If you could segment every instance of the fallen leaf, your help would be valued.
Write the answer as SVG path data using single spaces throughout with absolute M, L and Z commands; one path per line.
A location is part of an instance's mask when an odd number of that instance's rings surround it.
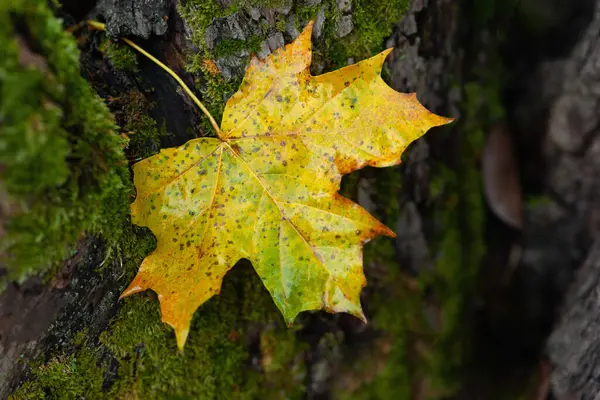
M 508 127 L 505 123 L 500 123 L 491 130 L 488 136 L 484 147 L 482 164 L 485 196 L 491 209 L 503 222 L 516 229 L 522 229 L 523 223 L 523 203 L 517 163 Z
M 312 22 L 294 42 L 268 56 L 266 60 L 252 59 L 240 88 L 227 102 L 218 138 L 195 139 L 178 148 L 165 149 L 133 166 L 137 198 L 131 206 L 133 223 L 150 228 L 157 238 L 157 248 L 143 262 L 137 275 L 122 296 L 152 288 L 158 294 L 163 320 L 175 329 L 178 346 L 182 349 L 188 335 L 192 315 L 199 306 L 219 292 L 224 275 L 242 258 L 249 259 L 289 325 L 300 311 L 323 309 L 332 312 L 346 312 L 365 320 L 358 297 L 366 282 L 362 268 L 362 245 L 380 233 L 391 237 L 395 234 L 358 205 L 337 194 L 342 175 L 368 165 L 380 167 L 398 164 L 402 153 L 409 143 L 422 135 L 431 127 L 448 123 L 450 119 L 432 114 L 419 103 L 415 95 L 398 93 L 385 84 L 379 73 L 390 50 L 358 63 L 324 75 L 310 76 Z

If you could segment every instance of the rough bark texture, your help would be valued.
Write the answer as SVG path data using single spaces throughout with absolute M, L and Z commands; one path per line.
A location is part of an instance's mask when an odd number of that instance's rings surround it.
M 49 284 L 32 278 L 22 285 L 11 285 L 5 290 L 0 299 L 1 342 L 0 347 L 2 356 L 0 367 L 2 372 L 0 397 L 6 398 L 27 375 L 27 364 L 18 361 L 25 357 L 32 359 L 42 359 L 58 348 L 68 349 L 74 334 L 82 329 L 88 329 L 98 335 L 105 327 L 118 308 L 116 303 L 119 293 L 116 275 L 99 274 L 94 272 L 95 267 L 102 263 L 103 255 L 103 244 L 96 239 L 82 241 L 79 245 L 80 252 L 65 263 L 63 268 Z
M 549 378 L 556 398 L 596 398 L 598 391 L 598 250 L 600 178 L 598 134 L 600 1 L 552 1 L 552 13 L 544 2 L 422 0 L 373 2 L 355 0 L 239 1 L 102 0 L 96 4 L 65 1 L 61 13 L 68 27 L 88 17 L 105 19 L 109 37 L 127 35 L 182 76 L 217 117 L 240 80 L 251 52 L 263 57 L 295 38 L 306 21 L 315 17 L 313 74 L 340 67 L 388 47 L 396 48 L 387 61 L 384 76 L 394 89 L 414 93 L 432 111 L 457 118 L 453 128 L 434 130 L 409 148 L 400 167 L 383 170 L 366 169 L 344 181 L 343 191 L 399 233 L 395 242 L 375 241 L 365 252 L 365 270 L 369 284 L 362 299 L 370 324 L 364 325 L 347 315 L 301 314 L 294 331 L 285 327 L 262 285 L 245 262 L 234 268 L 226 278 L 223 292 L 196 312 L 186 354 L 177 355 L 171 331 L 159 322 L 156 297 L 148 293 L 119 303 L 116 299 L 154 243 L 150 234 L 119 220 L 126 234 L 115 248 L 107 235 L 82 239 L 58 272 L 8 285 L 0 297 L 0 399 L 12 394 L 19 398 L 115 398 L 180 396 L 186 398 L 322 398 L 393 399 L 456 398 L 515 398 L 525 392 L 533 398 L 549 377 L 536 374 L 560 302 L 575 271 L 583 261 L 545 352 L 554 368 Z M 131 162 L 211 132 L 209 126 L 185 93 L 161 69 L 102 34 L 84 30 L 76 33 L 80 42 L 82 74 L 103 100 L 130 141 L 125 153 Z M 503 196 L 487 196 L 490 208 L 485 208 L 483 183 L 501 193 L 505 180 L 525 200 L 522 232 L 507 225 L 493 211 L 503 208 Z M 492 158 L 518 163 L 506 169 L 520 175 L 506 180 L 486 174 L 482 155 L 501 151 Z M 508 133 L 515 153 L 483 147 L 487 132 L 501 125 Z
M 556 82 L 556 96 L 550 104 L 548 123 L 548 134 L 545 153 L 551 164 L 548 175 L 549 186 L 563 202 L 562 207 L 569 222 L 564 225 L 572 227 L 570 232 L 565 232 L 563 237 L 570 237 L 577 241 L 577 245 L 571 245 L 566 249 L 580 249 L 580 253 L 575 255 L 581 260 L 581 254 L 586 254 L 585 260 L 568 292 L 562 315 L 549 339 L 547 352 L 554 369 L 551 376 L 552 386 L 557 398 L 596 399 L 600 391 L 598 365 L 598 348 L 600 341 L 598 326 L 598 298 L 599 280 L 598 226 L 600 186 L 598 175 L 600 149 L 597 107 L 600 101 L 598 86 L 600 79 L 599 59 L 600 3 L 596 1 L 591 15 L 592 20 L 572 51 L 555 65 L 553 75 Z M 588 251 L 586 246 L 590 243 L 594 243 Z
M 597 242 L 592 248 L 586 261 L 579 271 L 565 302 L 565 310 L 559 323 L 554 329 L 548 343 L 548 352 L 551 362 L 556 366 L 552 374 L 552 384 L 554 391 L 558 398 L 596 399 L 600 389 L 597 378 L 598 374 L 599 354 L 598 329 L 600 329 L 598 320 L 599 276 L 599 248 Z

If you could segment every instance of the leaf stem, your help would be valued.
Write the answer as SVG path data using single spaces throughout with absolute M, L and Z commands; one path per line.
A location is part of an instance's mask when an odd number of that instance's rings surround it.
M 133 48 L 152 61 L 174 78 L 177 82 L 206 116 L 209 120 L 218 137 L 221 136 L 219 127 L 217 123 L 206 107 L 204 105 L 176 73 L 160 61 L 130 40 L 126 38 L 119 38 Z M 94 20 L 87 20 L 88 27 L 98 30 L 105 31 L 105 24 Z

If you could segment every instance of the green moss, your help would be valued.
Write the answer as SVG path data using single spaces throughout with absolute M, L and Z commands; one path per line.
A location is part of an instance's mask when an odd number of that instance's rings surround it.
M 84 232 L 97 233 L 111 231 L 113 223 L 126 219 L 128 201 L 131 190 L 127 164 L 122 151 L 123 141 L 116 133 L 116 126 L 110 113 L 79 73 L 79 55 L 74 37 L 64 32 L 60 21 L 52 16 L 44 1 L 23 0 L 0 4 L 0 90 L 0 119 L 3 125 L 0 137 L 0 161 L 3 189 L 11 205 L 10 217 L 5 226 L 7 233 L 0 246 L 3 261 L 8 267 L 8 279 L 22 280 L 27 276 L 49 270 L 54 264 L 69 255 L 80 234 Z
M 407 280 L 401 271 L 397 261 L 393 241 L 388 238 L 378 238 L 364 246 L 365 269 L 373 268 L 368 279 L 373 292 L 368 301 L 369 323 L 378 335 L 378 339 L 360 345 L 358 356 L 349 362 L 342 373 L 341 385 L 335 389 L 337 399 L 410 399 L 413 377 L 418 374 L 418 369 L 422 369 L 422 361 L 411 356 L 411 343 L 416 331 L 423 332 L 422 312 L 423 304 L 420 292 L 409 288 L 406 284 Z M 400 167 L 391 167 L 383 169 L 367 169 L 360 172 L 363 177 L 370 176 L 369 181 L 374 185 L 373 189 L 378 207 L 375 211 L 375 216 L 389 226 L 393 226 L 400 213 L 398 199 L 402 189 Z M 351 174 L 345 182 L 344 193 L 354 199 L 358 183 L 358 174 Z M 352 383 L 346 384 L 346 380 Z
M 275 400 L 283 397 L 283 393 L 287 399 L 299 399 L 304 398 L 306 388 L 304 384 L 306 373 L 303 356 L 303 351 L 307 349 L 308 345 L 304 342 L 299 341 L 296 337 L 297 326 L 291 329 L 271 326 L 261 332 L 260 343 L 262 356 L 261 365 L 264 372 L 264 379 L 261 389 L 261 399 L 271 399 Z
M 217 58 L 235 54 L 242 50 L 249 50 L 250 52 L 257 53 L 260 49 L 261 42 L 265 39 L 260 36 L 253 35 L 246 40 L 230 39 L 226 39 L 219 42 L 214 49 L 213 54 Z
M 384 47 L 384 40 L 392 34 L 393 25 L 399 21 L 408 9 L 410 0 L 387 0 L 383 1 L 361 0 L 354 0 L 352 16 L 354 28 L 350 35 L 338 39 L 334 37 L 333 32 L 335 28 L 335 23 L 339 17 L 334 0 L 330 0 L 329 3 L 326 27 L 326 51 L 327 57 L 332 63 L 331 68 L 335 69 L 346 66 L 349 58 L 353 58 L 358 61 L 369 57 L 381 51 Z
M 119 41 L 113 41 L 106 37 L 105 37 L 99 47 L 99 48 L 108 58 L 114 67 L 121 70 L 131 72 L 137 72 L 139 69 L 136 52 L 130 47 Z
M 122 119 L 123 133 L 128 136 L 127 151 L 130 156 L 135 159 L 140 159 L 145 158 L 158 152 L 160 148 L 160 137 L 167 134 L 164 127 L 159 128 L 155 120 L 148 116 L 148 110 L 152 108 L 153 104 L 148 101 L 143 94 L 137 91 L 132 91 L 123 95 L 119 100 L 122 107 L 123 117 Z
M 191 41 L 201 49 L 205 49 L 205 30 L 215 18 L 221 17 L 233 13 L 236 9 L 235 5 L 228 9 L 223 9 L 217 0 L 191 0 L 184 2 L 177 3 L 177 10 L 190 28 L 191 34 Z
M 296 22 L 298 25 L 296 26 L 299 30 L 303 28 L 300 24 L 306 21 L 313 20 L 316 16 L 319 10 L 323 5 L 321 4 L 316 4 L 312 5 L 303 3 L 304 2 L 299 2 L 295 7 L 293 11 L 297 17 Z
M 285 32 L 287 23 L 286 19 L 284 15 L 279 14 L 276 16 L 275 29 L 280 32 Z
M 417 363 L 409 357 L 410 345 L 411 319 L 419 315 L 419 294 L 410 291 L 403 285 L 397 264 L 393 262 L 394 254 L 392 243 L 388 240 L 377 240 L 365 248 L 365 258 L 386 268 L 382 281 L 372 281 L 368 284 L 378 286 L 380 290 L 369 300 L 369 309 L 374 311 L 370 323 L 380 335 L 379 339 L 370 343 L 367 348 L 361 347 L 360 355 L 343 374 L 352 377 L 352 386 L 339 388 L 336 398 L 352 400 L 373 399 L 397 399 L 402 400 L 411 398 L 412 379 Z
M 226 277 L 221 293 L 201 307 L 195 314 L 189 338 L 183 353 L 178 352 L 172 329 L 160 321 L 159 303 L 153 294 L 147 293 L 125 299 L 118 314 L 109 327 L 100 337 L 100 345 L 95 346 L 96 356 L 84 344 L 71 356 L 55 356 L 48 362 L 33 367 L 34 379 L 23 385 L 15 394 L 15 399 L 35 398 L 40 393 L 45 393 L 51 398 L 76 398 L 84 394 L 89 398 L 174 398 L 244 399 L 259 398 L 263 399 L 300 398 L 304 393 L 304 369 L 302 351 L 307 347 L 297 338 L 295 330 L 286 326 L 261 282 L 249 266 L 238 267 Z M 260 361 L 263 372 L 258 372 L 249 367 L 247 339 L 251 333 L 262 326 L 260 345 Z M 97 354 L 103 354 L 105 359 L 114 358 L 118 364 L 116 375 L 109 373 L 109 362 L 97 362 Z M 125 268 L 129 276 L 138 258 L 134 257 Z M 151 241 L 146 241 L 146 251 L 152 246 Z M 65 393 L 63 386 L 70 389 Z
M 239 313 L 241 300 L 230 282 L 226 282 L 221 295 L 207 303 L 199 309 L 195 316 L 191 333 L 182 355 L 177 350 L 172 330 L 161 322 L 156 297 L 148 294 L 125 300 L 122 308 L 110 329 L 102 335 L 101 339 L 119 361 L 119 378 L 111 390 L 118 397 L 126 397 L 133 389 L 136 395 L 142 398 L 159 398 L 167 395 L 190 396 L 197 398 L 232 398 L 237 390 L 249 384 L 249 389 L 254 390 L 254 383 L 251 376 L 245 376 L 247 352 L 243 344 L 234 333 L 244 323 Z
M 534 209 L 538 207 L 545 207 L 554 204 L 554 201 L 550 196 L 546 195 L 528 195 L 525 200 L 526 208 L 529 209 Z
M 94 350 L 83 344 L 76 354 L 67 355 L 63 354 L 54 357 L 48 362 L 33 369 L 35 379 L 29 381 L 21 387 L 19 391 L 8 398 L 11 400 L 72 399 L 81 398 L 98 399 L 107 397 L 103 394 L 104 369 L 105 365 L 98 365 L 97 356 Z
M 221 121 L 227 98 L 235 92 L 241 83 L 241 79 L 234 79 L 230 81 L 225 80 L 217 70 L 216 74 L 212 69 L 212 65 L 210 59 L 205 59 L 209 61 L 202 63 L 199 69 L 204 75 L 204 81 L 202 86 L 203 102 L 218 123 Z M 202 122 L 205 132 L 210 132 L 210 135 L 215 135 L 211 125 L 205 117 Z
M 207 50 L 204 36 L 206 29 L 215 18 L 226 16 L 236 12 L 240 5 L 234 2 L 230 7 L 225 9 L 215 0 L 191 0 L 184 3 L 178 3 L 177 10 L 192 32 L 191 41 L 199 50 L 187 54 L 186 71 L 202 78 L 195 83 L 201 93 L 203 102 L 218 123 L 221 120 L 226 98 L 233 94 L 241 81 L 237 80 L 226 82 L 218 71 L 212 56 Z M 226 43 L 218 47 L 223 54 L 230 54 L 234 49 L 239 50 L 243 48 L 237 43 Z M 212 128 L 207 120 L 203 119 L 204 132 L 209 132 L 209 136 L 214 135 Z
M 484 128 L 501 116 L 503 111 L 499 97 L 499 87 L 491 81 L 484 86 L 474 83 L 467 83 L 464 87 L 464 99 L 461 105 L 463 119 L 460 132 L 452 132 L 458 135 L 459 151 L 461 156 L 457 164 L 451 168 L 442 165 L 438 166 L 435 178 L 439 183 L 431 186 L 437 188 L 443 187 L 438 194 L 437 203 L 434 213 L 434 219 L 442 222 L 438 229 L 440 238 L 436 247 L 436 269 L 423 280 L 424 287 L 430 287 L 435 295 L 435 303 L 439 309 L 441 328 L 436 337 L 436 345 L 425 354 L 431 366 L 431 385 L 441 390 L 453 392 L 459 389 L 464 366 L 468 360 L 470 347 L 468 302 L 472 298 L 478 273 L 485 251 L 484 231 L 485 225 L 485 213 L 481 172 L 478 166 L 479 155 L 483 146 Z
M 292 0 L 234 0 L 234 3 L 240 6 L 244 6 L 262 8 L 273 8 L 286 7 L 290 6 L 293 2 Z

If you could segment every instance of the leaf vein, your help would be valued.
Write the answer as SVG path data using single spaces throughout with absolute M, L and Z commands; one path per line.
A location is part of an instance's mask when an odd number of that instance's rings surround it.
M 209 211 L 213 208 L 216 197 L 217 191 L 219 184 L 219 179 L 221 172 L 222 165 L 223 151 L 224 146 L 220 145 L 219 147 L 221 151 L 219 157 L 217 168 L 214 188 L 212 193 L 210 202 L 206 210 Z M 196 268 L 199 268 L 200 264 L 200 259 L 202 255 L 202 247 L 204 244 L 205 240 L 210 224 L 209 222 L 210 218 L 210 214 L 208 215 L 203 235 L 199 244 L 200 245 L 197 249 L 197 257 Z
M 308 241 L 306 237 L 301 233 L 297 227 L 286 215 L 273 195 L 269 191 L 264 183 L 245 160 L 238 154 L 233 150 L 230 145 L 226 143 L 225 145 L 229 148 L 229 150 L 249 171 L 262 187 L 278 209 L 280 213 L 295 231 L 297 234 L 309 248 L 313 254 L 319 261 L 318 265 L 319 265 L 325 270 L 327 274 L 331 275 L 331 273 L 325 266 L 321 260 L 321 258 L 312 245 Z M 281 222 L 280 225 L 281 228 Z
M 152 194 L 157 192 L 171 184 L 176 181 L 185 174 L 193 168 L 197 166 L 205 160 L 212 155 L 224 145 L 220 144 L 214 148 L 215 149 L 206 155 L 196 162 L 192 164 L 186 168 L 180 173 L 171 180 L 152 189 L 148 191 L 141 195 L 140 200 L 144 200 L 148 198 Z

